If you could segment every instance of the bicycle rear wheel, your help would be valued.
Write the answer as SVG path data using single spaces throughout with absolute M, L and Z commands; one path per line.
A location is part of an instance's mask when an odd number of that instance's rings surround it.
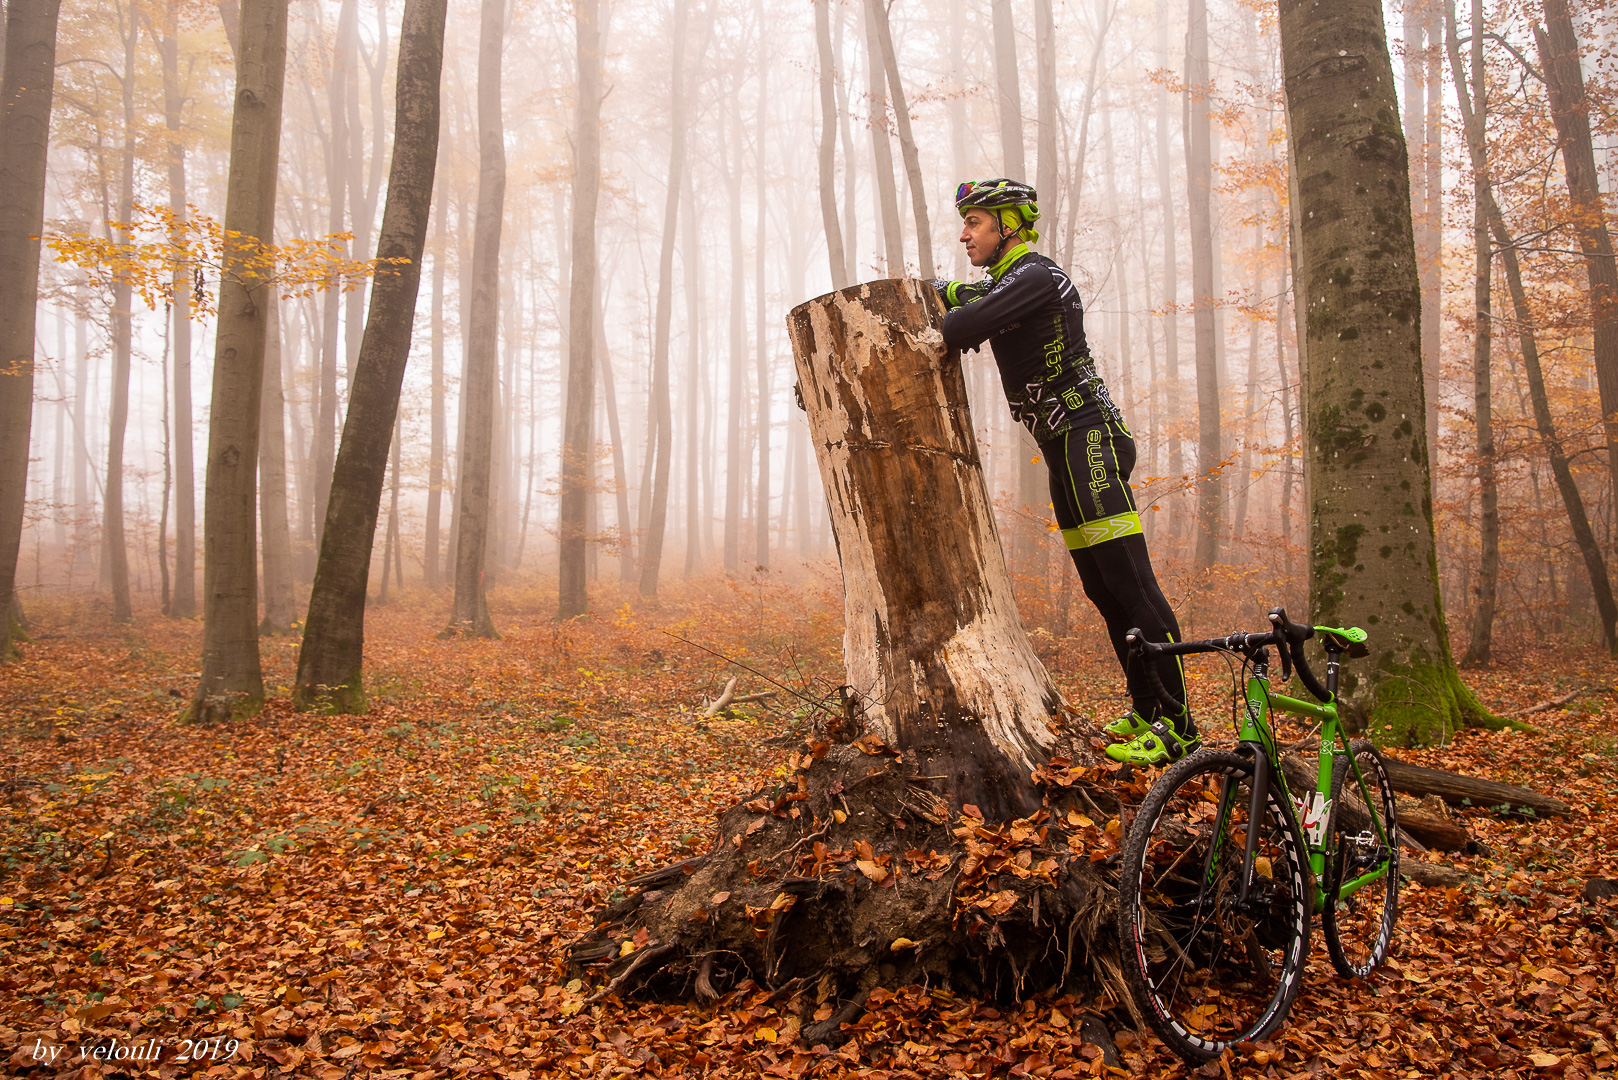
M 1142 1011 L 1164 1042 L 1188 1063 L 1210 1060 L 1231 1044 L 1262 1038 L 1280 1025 L 1300 987 L 1309 940 L 1311 902 L 1302 839 L 1280 793 L 1272 783 L 1257 823 L 1253 873 L 1243 898 L 1243 861 L 1251 807 L 1253 764 L 1237 753 L 1208 749 L 1169 767 L 1148 792 L 1130 829 L 1123 860 L 1118 921 L 1126 981 Z
M 1356 781 L 1349 756 L 1337 757 L 1332 775 L 1332 850 L 1328 853 L 1323 887 L 1326 898 L 1323 923 L 1328 951 L 1336 969 L 1344 978 L 1365 977 L 1387 957 L 1397 916 L 1399 852 L 1395 799 L 1381 756 L 1372 743 L 1358 739 L 1349 745 L 1353 763 L 1358 765 L 1360 780 Z M 1338 895 L 1340 890 L 1359 881 L 1361 885 L 1345 898 Z M 1381 878 L 1364 879 L 1380 872 Z

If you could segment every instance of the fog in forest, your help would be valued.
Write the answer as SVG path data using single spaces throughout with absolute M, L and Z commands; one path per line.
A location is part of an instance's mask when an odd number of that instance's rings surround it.
M 419 299 L 370 576 L 370 592 L 451 583 L 465 437 L 482 425 L 492 437 L 488 582 L 553 584 L 557 570 L 567 366 L 583 334 L 595 369 L 587 500 L 588 584 L 642 581 L 658 471 L 666 474 L 661 580 L 720 572 L 835 573 L 833 545 L 786 334 L 787 311 L 833 287 L 897 275 L 968 278 L 952 196 L 958 181 L 1009 175 L 1039 189 L 1039 249 L 1069 269 L 1084 299 L 1090 348 L 1140 447 L 1133 483 L 1166 589 L 1191 622 L 1212 633 L 1232 618 L 1202 595 L 1258 604 L 1301 594 L 1306 565 L 1299 373 L 1288 232 L 1287 139 L 1274 5 L 1224 0 L 912 0 L 889 4 L 607 0 L 599 6 L 599 161 L 579 138 L 580 50 L 573 6 L 513 0 L 500 15 L 498 131 L 480 113 L 482 4 L 450 4 L 443 65 L 441 134 Z M 135 615 L 196 614 L 218 276 L 193 275 L 187 314 L 166 295 L 125 295 L 82 254 L 87 240 L 107 240 L 137 263 L 163 244 L 166 213 L 218 223 L 224 215 L 235 63 L 235 3 L 81 1 L 62 5 L 52 117 L 27 503 L 17 581 L 21 597 L 111 588 L 124 573 Z M 1479 564 L 1472 185 L 1445 28 L 1458 19 L 1457 58 L 1468 60 L 1474 19 L 1487 23 L 1488 129 L 1498 200 L 1522 248 L 1527 303 L 1538 313 L 1548 400 L 1600 545 L 1610 550 L 1613 525 L 1582 266 L 1534 52 L 1533 9 L 1406 0 L 1385 11 L 1410 155 L 1441 586 L 1452 627 L 1469 618 Z M 401 0 L 296 0 L 291 5 L 274 240 L 350 261 L 375 257 L 393 143 Z M 341 292 L 311 278 L 279 301 L 268 357 L 261 485 L 284 503 L 291 576 L 301 621 L 371 288 L 361 272 Z M 1494 435 L 1500 521 L 1499 627 L 1596 636 L 1589 584 L 1540 443 L 1515 337 L 1501 328 L 1494 345 Z M 1037 449 L 1010 417 L 989 351 L 964 356 L 978 442 L 1029 624 L 1062 635 L 1087 611 L 1056 538 Z M 1607 12 L 1581 17 L 1602 190 L 1618 181 Z M 490 140 L 505 152 L 496 282 L 474 316 L 474 250 L 480 186 Z M 576 170 L 599 167 L 592 324 L 574 301 Z M 468 419 L 463 391 L 468 348 L 480 329 L 494 342 L 493 419 Z M 1218 386 L 1217 453 L 1199 438 L 1198 349 L 1210 349 Z M 1212 558 L 1198 557 L 1194 502 L 1212 484 L 1220 507 Z M 667 364 L 667 459 L 656 469 L 657 364 Z M 1196 307 L 1212 308 L 1212 341 L 1198 342 Z M 1206 17 L 1205 57 L 1187 29 Z

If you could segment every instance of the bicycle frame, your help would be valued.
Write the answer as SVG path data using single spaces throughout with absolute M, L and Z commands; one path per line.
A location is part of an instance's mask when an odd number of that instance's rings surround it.
M 1331 781 L 1337 758 L 1346 758 L 1357 788 L 1370 805 L 1364 780 L 1339 720 L 1336 703 L 1316 704 L 1271 692 L 1267 662 L 1254 657 L 1246 689 L 1244 716 L 1238 735 L 1238 752 L 1251 754 L 1255 764 L 1249 821 L 1260 821 L 1269 783 L 1276 782 L 1304 837 L 1313 882 L 1312 913 L 1319 914 L 1328 902 L 1323 885 L 1327 858 L 1331 857 L 1333 839 L 1328 829 L 1334 806 L 1331 796 Z M 1321 746 L 1315 790 L 1308 804 L 1294 796 L 1279 765 L 1280 755 L 1269 716 L 1277 712 L 1319 721 Z M 1339 883 L 1334 900 L 1341 900 L 1385 877 L 1388 867 L 1383 867 Z M 1248 828 L 1241 880 L 1244 901 L 1252 878 L 1257 831 Z M 1337 655 L 1328 654 L 1328 688 L 1335 693 L 1339 663 Z M 1371 817 L 1382 844 L 1390 844 L 1384 825 L 1377 815 Z M 1228 811 L 1228 794 L 1221 798 L 1221 815 Z

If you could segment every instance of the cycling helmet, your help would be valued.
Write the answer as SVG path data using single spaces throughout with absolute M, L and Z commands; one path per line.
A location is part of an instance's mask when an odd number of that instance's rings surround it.
M 969 209 L 978 208 L 994 211 L 1002 222 L 1002 228 L 1012 234 L 1020 233 L 1028 241 L 1037 240 L 1038 234 L 1031 226 L 1040 216 L 1035 189 L 1023 183 L 1005 178 L 994 178 L 989 180 L 963 182 L 956 188 L 955 203 L 958 212 L 964 216 Z

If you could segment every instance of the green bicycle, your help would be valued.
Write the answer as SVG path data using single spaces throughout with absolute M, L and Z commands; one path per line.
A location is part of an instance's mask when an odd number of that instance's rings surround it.
M 1235 750 L 1204 748 L 1171 765 L 1152 785 L 1129 828 L 1121 874 L 1118 925 L 1126 980 L 1141 1011 L 1165 1043 L 1190 1064 L 1210 1060 L 1232 1045 L 1263 1038 L 1281 1025 L 1301 985 L 1313 914 L 1320 913 L 1332 963 L 1343 977 L 1365 977 L 1387 957 L 1397 913 L 1399 845 L 1394 797 L 1381 756 L 1369 741 L 1350 741 L 1339 722 L 1335 693 L 1343 656 L 1365 656 L 1364 630 L 1294 625 L 1280 607 L 1270 612 L 1271 631 L 1196 642 L 1150 643 L 1134 630 L 1128 638 L 1165 700 L 1176 700 L 1157 677 L 1153 658 L 1214 652 L 1241 658 L 1246 693 L 1233 692 L 1232 708 L 1242 705 Z M 1314 789 L 1294 794 L 1269 717 L 1276 711 L 1319 721 L 1321 746 Z M 1319 705 L 1271 692 L 1268 649 L 1277 649 L 1283 688 L 1295 671 Z M 1317 634 L 1326 648 L 1327 678 L 1322 686 L 1305 661 L 1301 644 Z

